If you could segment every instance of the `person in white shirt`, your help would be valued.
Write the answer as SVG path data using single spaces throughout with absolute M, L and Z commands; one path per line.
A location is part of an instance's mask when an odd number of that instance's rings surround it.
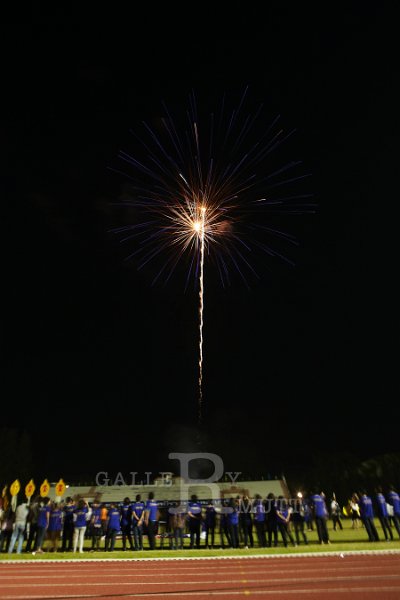
M 29 506 L 26 502 L 22 502 L 16 509 L 14 526 L 9 545 L 8 553 L 12 554 L 16 541 L 18 541 L 17 548 L 17 552 L 19 555 L 22 551 L 22 547 L 24 539 L 25 532 L 28 514 L 29 512 Z

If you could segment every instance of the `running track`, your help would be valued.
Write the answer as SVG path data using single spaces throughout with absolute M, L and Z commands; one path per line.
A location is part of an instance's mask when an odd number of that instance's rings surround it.
M 259 599 L 325 599 L 394 600 L 400 598 L 400 553 L 392 552 L 354 553 L 313 555 L 233 558 L 137 560 L 54 561 L 14 561 L 0 563 L 0 598 L 6 600 L 75 599 L 98 598 L 102 600 L 135 599 L 202 600 L 212 596 L 226 600 L 249 596 Z

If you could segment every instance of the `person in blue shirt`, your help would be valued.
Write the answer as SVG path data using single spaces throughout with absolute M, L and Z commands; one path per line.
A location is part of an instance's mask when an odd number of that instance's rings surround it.
M 49 524 L 50 514 L 50 497 L 43 497 L 39 508 L 38 519 L 37 536 L 35 544 L 35 551 L 32 553 L 43 553 L 42 545 L 45 539 Z
M 141 501 L 141 495 L 137 494 L 134 502 L 132 506 L 132 528 L 135 550 L 139 551 L 143 550 L 143 534 L 144 512 L 145 507 L 144 502 Z
M 107 530 L 105 542 L 105 551 L 114 551 L 115 544 L 117 535 L 120 531 L 120 512 L 118 508 L 115 503 L 110 503 L 107 520 Z
M 368 535 L 369 541 L 374 542 L 379 541 L 379 537 L 374 521 L 374 515 L 373 506 L 371 498 L 367 494 L 365 490 L 360 493 L 360 496 L 358 502 L 361 520 L 366 530 Z
M 322 491 L 320 494 L 316 493 L 310 495 L 310 501 L 314 519 L 316 524 L 319 542 L 321 544 L 330 544 L 329 536 L 327 526 L 328 512 L 325 501 L 325 495 Z
M 101 510 L 100 502 L 96 498 L 92 504 L 92 512 L 90 521 L 91 539 L 91 552 L 100 551 L 100 542 L 102 535 Z
M 87 526 L 87 519 L 89 515 L 89 507 L 86 501 L 82 498 L 80 498 L 75 509 L 73 518 L 74 520 L 73 550 L 75 554 L 79 545 L 79 553 L 83 553 L 84 539 Z
M 391 519 L 396 530 L 400 538 L 400 499 L 399 495 L 395 490 L 393 485 L 390 485 L 386 497 L 387 503 L 392 507 L 392 511 Z
M 229 532 L 230 530 L 231 548 L 239 548 L 239 508 L 240 510 L 239 503 L 240 498 L 231 498 L 229 505 L 232 511 L 228 514 Z
M 131 550 L 134 550 L 134 547 L 131 530 L 132 526 L 132 505 L 129 497 L 126 497 L 120 507 L 121 522 L 120 520 L 122 536 L 123 551 L 126 551 L 126 543 L 128 539 L 129 545 Z
M 60 504 L 51 503 L 51 509 L 49 519 L 48 533 L 48 537 L 50 542 L 50 552 L 57 552 L 61 534 L 62 527 L 63 513 Z
M 380 522 L 384 536 L 386 541 L 393 540 L 393 534 L 391 525 L 389 519 L 387 506 L 386 499 L 382 493 L 382 489 L 379 485 L 374 492 L 376 492 L 375 499 L 376 513 Z
M 149 546 L 150 550 L 154 550 L 156 546 L 156 536 L 158 527 L 159 513 L 158 503 L 154 498 L 154 493 L 149 491 L 148 498 L 145 508 L 144 522 L 145 524 L 148 537 Z

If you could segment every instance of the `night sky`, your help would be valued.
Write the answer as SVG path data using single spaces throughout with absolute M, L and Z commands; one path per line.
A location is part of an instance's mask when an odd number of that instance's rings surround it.
M 301 470 L 319 453 L 349 452 L 363 458 L 399 450 L 397 238 L 398 107 L 395 20 L 391 4 L 333 3 L 316 8 L 306 3 L 269 2 L 262 10 L 253 3 L 194 3 L 192 17 L 174 7 L 135 9 L 131 15 L 119 13 L 95 26 L 87 13 L 82 20 L 71 14 L 37 14 L 23 23 L 11 20 L 3 35 L 1 135 L 2 235 L 2 424 L 31 434 L 37 472 L 73 479 L 94 476 L 99 469 L 114 472 L 174 470 L 167 453 L 178 450 L 218 452 L 228 469 L 267 476 L 295 467 Z M 175 115 L 186 111 L 191 89 L 206 113 L 225 93 L 236 100 L 247 85 L 250 102 L 263 103 L 270 115 L 280 114 L 284 129 L 296 129 L 294 140 L 280 149 L 282 160 L 301 159 L 310 177 L 307 184 L 317 206 L 315 214 L 290 217 L 284 227 L 300 241 L 289 253 L 295 268 L 265 256 L 265 265 L 257 258 L 258 279 L 250 279 L 248 289 L 237 277 L 224 289 L 210 267 L 205 273 L 204 376 L 204 417 L 200 435 L 197 430 L 197 291 L 191 284 L 185 292 L 185 270 L 179 268 L 170 282 L 153 285 L 156 264 L 138 270 L 137 262 L 124 260 L 131 250 L 109 231 L 121 223 L 113 205 L 120 198 L 127 180 L 110 170 L 121 148 L 129 151 L 132 139 L 128 131 L 160 120 L 163 100 Z

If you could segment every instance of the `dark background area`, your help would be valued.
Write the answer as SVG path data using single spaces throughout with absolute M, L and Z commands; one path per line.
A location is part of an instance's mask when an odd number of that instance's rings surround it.
M 173 469 L 167 453 L 180 450 L 216 452 L 222 456 L 226 469 L 263 477 L 306 469 L 321 455 L 333 460 L 345 452 L 361 459 L 399 450 L 397 238 L 398 101 L 393 4 L 333 3 L 316 8 L 310 4 L 273 2 L 262 8 L 242 2 L 193 4 L 193 17 L 177 7 L 134 9 L 132 14 L 99 15 L 103 24 L 92 22 L 89 15 L 39 11 L 23 22 L 11 18 L 3 33 L 1 136 L 2 234 L 2 426 L 27 433 L 31 439 L 32 470 L 39 478 L 92 479 L 97 471 L 154 471 Z M 178 272 L 169 285 L 152 285 L 152 267 L 138 271 L 136 263 L 123 260 L 129 252 L 109 231 L 116 223 L 112 205 L 120 196 L 125 180 L 109 170 L 120 150 L 129 147 L 129 130 L 161 116 L 163 99 L 176 115 L 185 110 L 192 88 L 203 106 L 214 106 L 224 92 L 238 97 L 246 85 L 251 98 L 266 105 L 271 114 L 281 114 L 285 129 L 298 129 L 286 160 L 299 157 L 312 175 L 309 184 L 318 207 L 315 215 L 295 217 L 289 225 L 301 244 L 292 254 L 296 268 L 268 260 L 248 289 L 237 281 L 224 290 L 206 270 L 204 345 L 204 418 L 200 433 L 197 426 L 197 290 L 184 291 L 185 275 Z

